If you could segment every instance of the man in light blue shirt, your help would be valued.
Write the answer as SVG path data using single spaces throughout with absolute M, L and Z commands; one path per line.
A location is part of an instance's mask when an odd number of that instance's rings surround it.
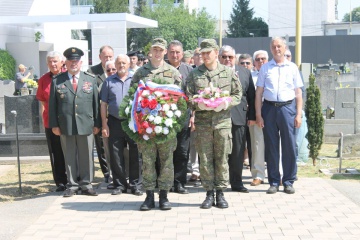
M 278 192 L 281 179 L 284 186 L 284 192 L 291 194 L 295 193 L 293 186 L 297 171 L 296 160 L 296 128 L 301 127 L 302 97 L 302 93 L 301 88 L 303 84 L 297 66 L 285 58 L 284 54 L 286 50 L 286 41 L 282 38 L 278 37 L 274 37 L 271 42 L 270 47 L 273 55 L 273 59 L 262 66 L 258 75 L 255 106 L 256 108 L 256 121 L 258 126 L 263 128 L 265 147 L 265 161 L 267 162 L 268 178 L 270 187 L 267 191 L 268 195 Z M 279 163 L 280 155 L 279 150 L 280 136 L 281 140 L 283 176 L 280 180 Z M 265 99 L 262 105 L 262 98 Z
M 121 122 L 124 120 L 119 117 L 119 109 L 124 97 L 128 95 L 128 93 L 133 75 L 128 70 L 130 65 L 130 61 L 129 57 L 123 54 L 116 56 L 115 65 L 117 72 L 106 79 L 103 83 L 100 94 L 101 100 L 102 135 L 109 138 L 110 163 L 113 179 L 114 190 L 112 191 L 112 195 L 118 195 L 124 192 L 127 192 L 128 185 L 126 177 L 126 173 L 124 153 L 124 144 L 129 144 L 129 185 L 132 194 L 139 196 L 143 194 L 142 189 L 141 162 L 136 143 L 131 139 L 127 135 L 122 128 Z

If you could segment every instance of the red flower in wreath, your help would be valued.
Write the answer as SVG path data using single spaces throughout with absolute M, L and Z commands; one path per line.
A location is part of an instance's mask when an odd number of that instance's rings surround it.
M 148 105 L 151 110 L 152 108 L 152 110 L 156 108 L 158 103 L 156 99 L 152 99 L 151 101 L 150 99 L 149 105 Z
M 149 123 L 146 121 L 145 120 L 142 124 L 142 128 L 146 129 L 147 128 L 149 127 Z
M 149 105 L 149 101 L 146 97 L 146 99 L 143 99 L 141 102 L 141 107 L 143 108 L 147 108 Z

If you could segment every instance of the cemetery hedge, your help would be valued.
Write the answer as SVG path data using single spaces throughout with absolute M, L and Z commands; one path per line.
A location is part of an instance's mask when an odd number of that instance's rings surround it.
M 16 72 L 15 70 L 16 68 L 16 62 L 15 60 L 6 50 L 0 49 L 0 80 L 13 80 Z

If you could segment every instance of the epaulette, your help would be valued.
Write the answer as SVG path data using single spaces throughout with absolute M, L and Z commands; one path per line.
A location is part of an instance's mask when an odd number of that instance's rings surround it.
M 85 71 L 84 73 L 87 75 L 88 75 L 94 78 L 97 77 L 95 75 L 89 72 Z

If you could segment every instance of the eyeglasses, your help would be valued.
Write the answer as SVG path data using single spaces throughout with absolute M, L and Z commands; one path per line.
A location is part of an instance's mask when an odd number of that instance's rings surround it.
M 223 58 L 221 59 L 225 59 L 229 58 L 231 60 L 235 57 L 233 56 L 223 56 L 225 55 L 221 56 Z
M 292 57 L 291 56 L 290 54 L 285 54 L 284 56 L 288 58 Z
M 252 63 L 250 62 L 240 62 L 241 65 L 246 65 L 244 64 L 249 65 Z
M 106 69 L 107 72 L 116 71 L 118 70 L 116 68 L 112 68 L 110 69 Z
M 262 60 L 263 61 L 267 59 L 264 57 L 261 58 L 255 58 L 255 61 L 258 61 Z

